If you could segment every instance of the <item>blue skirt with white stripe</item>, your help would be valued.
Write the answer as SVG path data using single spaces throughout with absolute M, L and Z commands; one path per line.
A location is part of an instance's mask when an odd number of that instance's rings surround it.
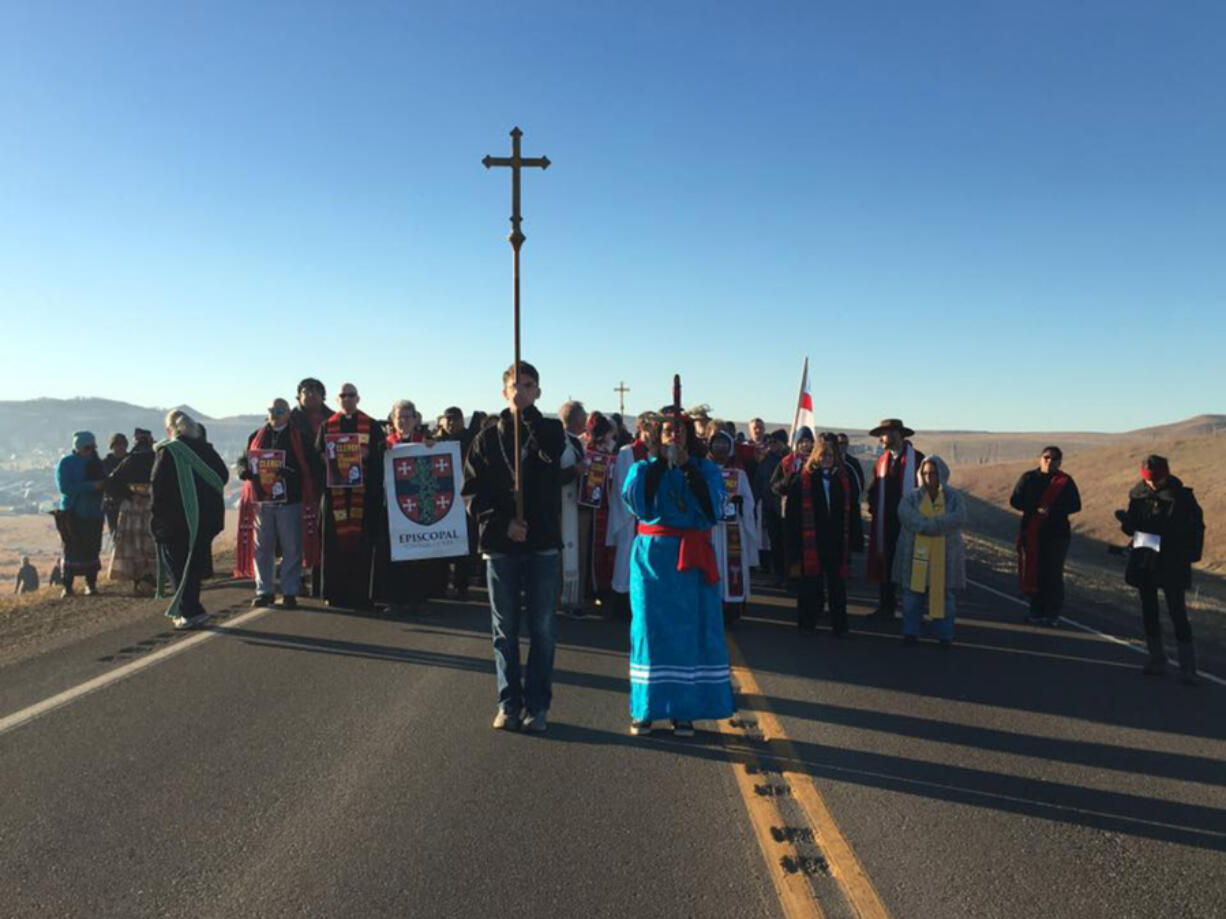
M 679 538 L 638 535 L 632 549 L 630 591 L 632 613 L 630 664 L 630 711 L 632 720 L 642 721 L 718 719 L 732 716 L 734 710 L 727 645 L 725 641 L 720 584 L 708 585 L 698 571 L 678 572 Z

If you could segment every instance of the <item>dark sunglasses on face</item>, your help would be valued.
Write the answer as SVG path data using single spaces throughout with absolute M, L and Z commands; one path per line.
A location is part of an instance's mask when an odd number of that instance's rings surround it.
M 280 416 L 288 413 L 288 409 L 281 407 L 269 407 L 267 411 L 270 414 L 276 416 Z

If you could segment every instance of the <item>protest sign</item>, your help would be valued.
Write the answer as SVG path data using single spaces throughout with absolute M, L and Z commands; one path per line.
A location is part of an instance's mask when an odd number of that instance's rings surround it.
M 356 488 L 364 486 L 364 453 L 361 435 L 356 433 L 325 434 L 325 442 L 328 488 Z
M 274 450 L 255 449 L 248 452 L 248 468 L 251 473 L 256 501 L 262 503 L 286 503 L 286 485 L 281 473 L 285 465 L 285 450 Z

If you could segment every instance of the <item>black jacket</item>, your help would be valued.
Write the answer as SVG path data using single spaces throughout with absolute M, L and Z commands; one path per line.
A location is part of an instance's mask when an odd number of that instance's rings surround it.
M 831 479 L 829 505 L 827 503 L 820 473 L 816 471 L 810 477 L 816 536 L 819 559 L 825 570 L 835 572 L 843 562 L 843 477 L 834 474 Z M 784 502 L 784 545 L 786 562 L 790 566 L 803 560 L 803 472 L 793 472 L 782 477 L 782 489 L 786 498 Z M 859 488 L 852 472 L 848 470 L 845 477 L 849 491 L 848 550 L 851 554 L 862 550 L 863 536 Z
M 105 489 L 119 503 L 131 496 L 131 485 L 147 485 L 151 482 L 155 453 L 151 445 L 140 442 L 123 459 L 108 476 Z
M 166 448 L 157 452 L 152 472 L 152 532 L 159 542 L 171 543 L 186 542 L 189 532 L 183 509 L 174 459 Z M 197 474 L 192 474 L 199 505 L 199 527 L 196 542 L 208 542 L 224 529 L 224 504 L 222 495 L 203 483 Z M 210 444 L 205 439 L 179 437 L 180 442 L 186 445 L 216 473 L 224 484 L 230 476 L 225 463 Z
M 498 423 L 482 430 L 474 440 L 465 463 L 465 474 L 462 492 L 470 514 L 476 519 L 479 529 L 478 549 L 484 553 L 555 550 L 561 548 L 560 511 L 560 462 L 565 440 L 561 421 L 544 417 L 534 406 L 522 411 L 522 467 L 524 498 L 524 514 L 528 529 L 526 543 L 513 543 L 506 534 L 508 526 L 515 516 L 514 485 L 514 430 L 511 410 L 507 409 L 501 413 Z
M 1068 517 L 1081 510 L 1081 501 L 1076 484 L 1071 477 L 1049 509 L 1048 517 L 1039 527 L 1039 538 L 1069 538 L 1071 530 Z M 1036 512 L 1039 504 L 1051 480 L 1051 475 L 1046 475 L 1036 468 L 1021 474 L 1010 499 L 1010 505 L 1023 513 L 1020 526 L 1024 530 Z
M 1161 536 L 1160 552 L 1149 549 L 1133 549 L 1129 554 L 1125 577 L 1127 584 L 1137 587 L 1189 588 L 1191 581 L 1191 563 L 1200 560 L 1203 549 L 1204 529 L 1203 513 L 1190 488 L 1186 488 L 1178 478 L 1170 476 L 1162 487 L 1152 491 L 1143 480 L 1130 489 L 1128 509 L 1122 513 L 1121 528 L 1126 535 L 1133 536 L 1137 531 Z

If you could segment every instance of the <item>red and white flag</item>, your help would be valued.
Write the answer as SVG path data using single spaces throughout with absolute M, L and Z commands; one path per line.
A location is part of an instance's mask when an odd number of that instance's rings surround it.
M 801 427 L 808 427 L 812 432 L 815 426 L 812 392 L 809 377 L 808 359 L 806 356 L 803 366 L 800 389 L 791 434 L 791 442 L 794 447 L 797 440 L 797 433 Z

